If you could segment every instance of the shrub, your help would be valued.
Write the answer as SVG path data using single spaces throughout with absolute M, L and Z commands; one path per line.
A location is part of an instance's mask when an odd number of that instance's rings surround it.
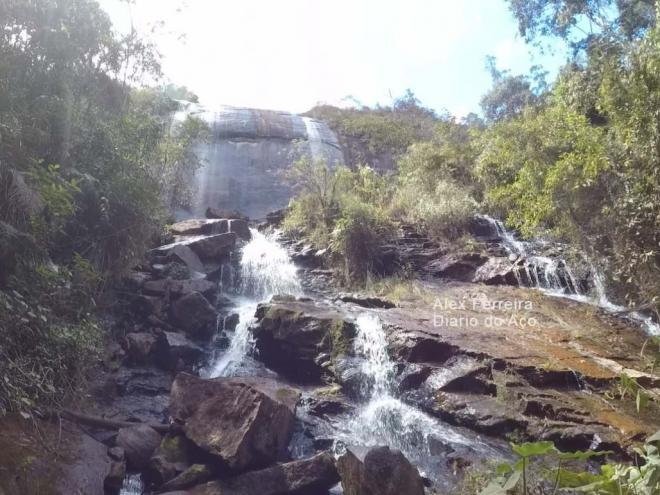
M 391 236 L 393 229 L 393 223 L 384 215 L 382 210 L 373 205 L 357 200 L 347 200 L 342 206 L 340 218 L 336 222 L 332 234 L 331 249 L 342 257 L 344 266 L 343 271 L 345 282 L 364 282 L 370 273 L 382 273 L 386 268 L 381 257 L 382 246 Z
M 435 190 L 429 192 L 419 185 L 417 181 L 412 181 L 401 184 L 394 195 L 392 210 L 397 217 L 407 222 L 415 223 L 428 230 L 430 236 L 437 240 L 455 240 L 462 236 L 465 232 L 469 223 L 473 218 L 477 210 L 477 203 L 462 186 L 457 185 L 450 181 L 445 180 L 437 182 Z

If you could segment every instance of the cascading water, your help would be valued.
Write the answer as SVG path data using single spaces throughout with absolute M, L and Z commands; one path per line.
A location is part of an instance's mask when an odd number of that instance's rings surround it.
M 141 474 L 128 474 L 125 478 L 119 493 L 119 495 L 142 495 L 145 491 L 145 487 L 140 475 Z
M 357 319 L 357 333 L 354 343 L 354 352 L 364 359 L 361 366 L 363 403 L 357 415 L 348 419 L 346 424 L 337 434 L 338 443 L 335 448 L 341 453 L 341 443 L 362 446 L 376 446 L 385 445 L 401 450 L 405 456 L 432 478 L 438 469 L 439 458 L 432 453 L 436 444 L 461 446 L 488 456 L 496 457 L 501 454 L 477 438 L 464 436 L 459 431 L 448 426 L 407 404 L 395 396 L 395 365 L 388 355 L 386 334 L 378 318 L 371 314 L 362 314 Z
M 230 376 L 251 372 L 243 368 L 252 346 L 249 328 L 253 320 L 258 304 L 267 301 L 275 294 L 300 296 L 302 290 L 297 271 L 286 250 L 277 241 L 276 234 L 264 235 L 255 229 L 251 229 L 252 239 L 242 248 L 237 293 L 234 299 L 237 306 L 239 321 L 233 333 L 227 350 L 214 361 L 205 374 L 209 377 Z
M 564 297 L 591 304 L 596 305 L 612 313 L 626 312 L 628 308 L 612 303 L 607 296 L 602 274 L 592 265 L 590 270 L 593 287 L 591 291 L 584 290 L 574 275 L 574 271 L 566 260 L 560 257 L 553 258 L 534 254 L 535 249 L 532 243 L 521 241 L 517 239 L 515 234 L 507 229 L 502 222 L 487 215 L 480 215 L 481 218 L 488 222 L 501 240 L 502 245 L 509 255 L 517 258 L 516 262 L 519 266 L 515 273 L 519 285 L 538 289 L 550 295 Z M 627 312 L 628 317 L 642 326 L 649 335 L 660 335 L 660 325 L 647 316 L 637 312 Z

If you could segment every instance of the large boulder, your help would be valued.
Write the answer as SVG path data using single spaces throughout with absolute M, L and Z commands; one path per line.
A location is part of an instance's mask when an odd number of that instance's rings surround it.
M 486 263 L 482 265 L 476 270 L 473 278 L 473 282 L 482 283 L 489 285 L 507 285 L 518 286 L 518 280 L 516 273 L 517 266 L 505 257 L 491 257 Z
M 145 332 L 134 332 L 126 335 L 125 340 L 125 349 L 128 360 L 132 364 L 146 364 L 151 358 L 156 338 L 153 334 Z
M 221 234 L 184 237 L 184 238 L 173 243 L 162 246 L 155 249 L 155 254 L 167 257 L 181 246 L 189 247 L 202 261 L 219 261 L 223 259 L 234 249 L 236 241 L 236 233 L 221 233 Z
M 116 440 L 116 444 L 124 449 L 125 455 L 129 469 L 140 470 L 145 469 L 148 465 L 153 453 L 161 442 L 161 435 L 149 426 L 145 424 L 137 424 L 139 425 L 119 429 Z
M 175 245 L 169 252 L 166 258 L 167 261 L 176 262 L 186 265 L 191 272 L 204 273 L 204 266 L 199 257 L 191 248 L 185 245 Z
M 151 296 L 160 297 L 164 297 L 169 294 L 173 299 L 186 295 L 192 292 L 201 292 L 209 301 L 213 300 L 217 297 L 219 290 L 218 284 L 204 279 L 193 279 L 177 280 L 166 278 L 164 279 L 148 281 L 143 286 L 143 292 Z
M 295 421 L 295 407 L 300 396 L 299 392 L 270 379 L 262 378 L 228 378 L 202 379 L 186 373 L 179 373 L 173 383 L 170 398 L 170 415 L 177 421 L 183 424 L 185 435 L 200 448 L 213 455 L 219 457 L 228 468 L 237 472 L 264 467 L 276 461 L 286 459 Z
M 171 313 L 174 320 L 191 338 L 199 340 L 207 340 L 216 332 L 217 317 L 217 313 L 215 309 L 201 293 L 197 292 L 192 292 L 185 295 L 173 303 L 171 307 Z
M 252 235 L 249 226 L 248 221 L 244 219 L 232 219 L 228 221 L 229 225 L 229 232 L 235 233 L 238 238 L 247 241 L 251 239 Z
M 249 472 L 227 480 L 216 481 L 195 488 L 188 493 L 191 495 L 274 495 L 297 494 L 317 495 L 325 493 L 340 481 L 332 454 L 324 452 L 310 458 L 277 465 L 262 470 Z
M 399 450 L 392 450 L 388 447 L 376 447 L 369 449 L 354 447 L 349 447 L 345 453 L 338 459 L 337 466 L 341 479 L 342 487 L 345 495 L 424 495 L 424 486 L 423 481 L 417 469 L 406 458 Z
M 164 369 L 173 371 L 179 369 L 183 364 L 183 367 L 196 364 L 204 354 L 204 350 L 199 346 L 188 339 L 180 333 L 163 331 L 158 334 L 154 349 L 154 356 L 156 364 Z
M 345 321 L 342 313 L 326 306 L 321 306 L 311 301 L 278 299 L 269 304 L 260 306 L 256 314 L 260 319 L 253 329 L 253 333 L 259 357 L 266 365 L 285 376 L 302 383 L 317 382 L 323 378 L 326 371 L 324 364 L 326 355 L 332 359 L 345 354 L 350 350 L 350 342 L 355 333 L 354 323 Z
M 170 226 L 169 231 L 175 235 L 207 235 L 225 233 L 228 231 L 228 220 L 224 218 L 215 218 L 213 219 L 191 219 L 178 222 Z
M 235 210 L 222 209 L 213 207 L 207 207 L 205 214 L 208 219 L 239 219 L 248 220 L 247 216 Z
M 423 271 L 437 278 L 449 279 L 463 281 L 471 281 L 477 269 L 489 259 L 480 253 L 451 253 L 429 262 L 423 267 Z
M 149 466 L 145 473 L 147 480 L 154 485 L 159 486 L 173 479 L 186 471 L 191 463 L 191 454 L 193 450 L 193 446 L 188 439 L 181 435 L 167 435 L 163 439 L 160 445 L 155 451 L 150 459 Z

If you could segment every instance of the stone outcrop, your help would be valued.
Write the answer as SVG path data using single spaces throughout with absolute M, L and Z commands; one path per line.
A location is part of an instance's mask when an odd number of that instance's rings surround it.
M 487 262 L 488 258 L 481 254 L 475 253 L 451 253 L 429 262 L 424 266 L 423 271 L 435 277 L 463 281 L 471 281 L 475 275 L 475 273 L 480 266 Z
M 201 293 L 197 292 L 191 292 L 177 300 L 172 304 L 171 313 L 174 322 L 186 332 L 189 337 L 198 340 L 207 340 L 216 332 L 217 316 L 217 311 Z
M 339 482 L 339 476 L 336 469 L 334 459 L 330 453 L 324 452 L 310 458 L 277 465 L 261 470 L 249 472 L 230 479 L 212 482 L 195 488 L 189 492 L 189 495 L 280 495 L 293 494 L 306 495 L 323 494 Z
M 219 378 L 206 380 L 182 372 L 176 378 L 172 386 L 170 401 L 170 415 L 177 421 L 183 424 L 185 434 L 195 445 L 218 458 L 231 470 L 239 472 L 248 469 L 256 469 L 286 458 L 288 445 L 293 431 L 295 406 L 299 397 L 299 392 L 266 378 Z
M 158 365 L 167 370 L 179 370 L 197 363 L 203 355 L 204 351 L 201 347 L 189 340 L 183 334 L 172 332 L 163 331 L 158 334 L 154 349 L 155 360 Z
M 166 257 L 171 255 L 177 251 L 182 246 L 190 248 L 202 261 L 217 261 L 223 259 L 234 249 L 236 241 L 236 234 L 229 232 L 225 233 L 210 235 L 186 236 L 176 242 L 155 248 L 155 253 Z
M 327 367 L 322 364 L 348 351 L 355 329 L 353 324 L 344 320 L 344 315 L 338 311 L 311 301 L 299 300 L 284 300 L 280 299 L 259 307 L 257 312 L 258 322 L 252 330 L 260 359 L 269 367 L 300 382 L 319 382 L 327 372 Z
M 507 285 L 518 286 L 518 280 L 516 276 L 516 270 L 520 269 L 506 257 L 493 257 L 477 268 L 474 274 L 472 281 L 478 283 L 484 283 L 488 285 Z
M 147 468 L 151 457 L 156 448 L 161 444 L 161 437 L 159 433 L 147 425 L 142 424 L 126 428 L 121 428 L 118 432 L 116 441 L 117 445 L 124 450 L 129 468 L 136 470 L 141 470 Z
M 223 218 L 242 218 L 231 216 L 231 210 L 239 210 L 254 219 L 261 219 L 271 210 L 286 207 L 293 192 L 281 173 L 290 165 L 292 155 L 298 156 L 302 151 L 317 159 L 324 159 L 331 165 L 343 161 L 343 153 L 336 136 L 323 122 L 286 112 L 244 108 L 226 107 L 214 108 L 212 112 L 197 105 L 191 105 L 186 111 L 205 120 L 213 131 L 211 139 L 196 146 L 196 152 L 204 165 L 196 171 L 197 193 L 191 208 L 191 216 L 202 217 L 206 211 L 208 217 Z
M 639 352 L 645 339 L 637 328 L 572 301 L 546 296 L 537 291 L 509 287 L 453 283 L 449 285 L 426 285 L 426 298 L 436 302 L 430 304 L 415 300 L 380 314 L 384 324 L 388 329 L 391 355 L 401 362 L 400 385 L 404 400 L 449 423 L 503 438 L 512 435 L 527 439 L 544 439 L 556 441 L 558 447 L 570 450 L 591 448 L 595 442 L 603 449 L 626 453 L 633 438 L 644 438 L 660 426 L 657 422 L 641 421 L 627 405 L 604 397 L 623 372 L 647 386 L 652 392 L 660 386 L 660 378 L 645 371 Z M 605 399 L 610 407 L 603 408 Z
M 170 226 L 169 230 L 172 234 L 181 236 L 188 235 L 206 235 L 219 234 L 228 232 L 228 218 L 232 217 L 213 217 L 215 218 L 203 219 L 191 219 L 178 222 Z
M 400 451 L 385 446 L 370 448 L 348 447 L 346 452 L 340 456 L 337 462 L 337 466 L 341 479 L 342 488 L 345 495 L 424 495 L 424 483 L 418 471 L 405 457 Z

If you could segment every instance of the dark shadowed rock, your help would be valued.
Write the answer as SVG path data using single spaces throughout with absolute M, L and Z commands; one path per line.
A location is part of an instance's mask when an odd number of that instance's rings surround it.
M 249 472 L 227 480 L 217 481 L 197 487 L 190 491 L 189 495 L 285 495 L 289 494 L 304 495 L 322 495 L 339 482 L 339 478 L 333 457 L 327 451 L 310 458 L 277 465 L 262 470 Z
M 179 246 L 185 246 L 190 248 L 203 261 L 220 261 L 230 253 L 234 249 L 236 240 L 236 234 L 232 233 L 224 233 L 205 236 L 204 235 L 187 237 L 170 244 L 158 247 L 153 252 L 158 255 L 169 256 L 173 251 L 178 250 Z
M 507 257 L 492 257 L 484 264 L 479 267 L 474 274 L 473 281 L 479 283 L 484 283 L 488 285 L 510 285 L 517 286 L 518 282 L 516 276 L 516 267 Z
M 249 228 L 248 221 L 244 219 L 232 219 L 228 221 L 229 225 L 229 232 L 236 234 L 238 238 L 246 241 L 250 240 L 252 236 Z
M 392 302 L 382 298 L 357 294 L 340 294 L 338 298 L 341 302 L 352 303 L 367 308 L 376 308 L 389 309 L 397 306 Z
M 139 470 L 146 468 L 154 451 L 161 444 L 161 435 L 148 425 L 142 424 L 138 425 L 119 429 L 116 441 L 117 445 L 124 449 L 129 468 Z
M 188 489 L 206 482 L 212 479 L 214 474 L 212 470 L 209 466 L 202 464 L 193 464 L 175 477 L 170 480 L 160 487 L 160 490 L 165 491 L 172 491 Z
M 399 450 L 392 450 L 388 447 L 375 447 L 367 450 L 362 448 L 351 447 L 337 460 L 337 466 L 341 479 L 342 486 L 345 495 L 424 495 L 424 483 L 416 467 L 411 464 Z
M 210 301 L 215 299 L 219 291 L 218 284 L 208 280 L 202 279 L 189 279 L 183 280 L 162 279 L 146 282 L 143 287 L 143 293 L 159 297 L 164 297 L 169 294 L 174 299 L 193 292 L 200 292 Z
M 477 253 L 451 253 L 429 262 L 423 267 L 423 271 L 435 277 L 464 281 L 471 281 L 478 267 L 486 262 L 489 258 Z
M 120 461 L 111 461 L 109 472 L 104 481 L 104 488 L 107 494 L 115 494 L 119 493 L 126 475 L 126 462 L 122 460 Z
M 215 309 L 201 293 L 197 292 L 192 292 L 183 296 L 172 304 L 171 309 L 171 313 L 174 320 L 191 338 L 199 340 L 207 340 L 216 332 L 217 313 Z
M 183 429 L 187 437 L 200 448 L 218 457 L 231 469 L 237 471 L 262 467 L 276 461 L 286 458 L 288 446 L 293 430 L 295 419 L 295 406 L 300 396 L 299 392 L 267 378 L 219 378 L 206 380 L 181 372 L 173 382 L 170 399 L 170 415 L 184 425 Z
M 191 341 L 181 334 L 174 332 L 163 331 L 158 334 L 154 350 L 154 354 L 155 362 L 161 367 L 168 370 L 176 370 L 179 364 L 192 365 L 198 362 L 204 352 L 202 348 Z
M 135 296 L 131 302 L 131 309 L 139 316 L 148 318 L 151 314 L 161 319 L 163 315 L 164 301 L 159 297 L 151 296 L 142 294 Z M 145 282 L 149 284 L 153 282 Z
M 175 235 L 207 235 L 224 233 L 228 232 L 228 220 L 225 218 L 214 218 L 212 219 L 191 219 L 178 222 L 170 226 L 169 231 Z
M 189 246 L 183 245 L 177 245 L 170 249 L 167 256 L 167 261 L 179 262 L 187 266 L 190 271 L 204 273 L 204 266 L 199 257 Z
M 126 346 L 126 354 L 129 361 L 134 364 L 146 364 L 151 359 L 153 347 L 156 341 L 156 337 L 153 334 L 144 332 L 128 333 L 125 338 Z
M 317 382 L 327 373 L 322 365 L 325 360 L 319 358 L 326 354 L 332 358 L 348 353 L 350 349 L 350 343 L 355 333 L 355 325 L 344 320 L 342 313 L 326 306 L 321 306 L 311 301 L 278 299 L 269 305 L 262 305 L 258 310 L 259 320 L 253 331 L 260 359 L 273 369 L 299 382 Z
M 181 435 L 166 435 L 162 440 L 160 445 L 154 452 L 150 460 L 149 466 L 144 474 L 149 482 L 159 486 L 168 481 L 173 479 L 185 471 L 191 464 L 191 454 L 193 450 L 193 446 L 188 439 Z
M 208 207 L 205 214 L 207 218 L 212 219 L 239 219 L 248 220 L 248 217 L 235 210 L 221 209 L 220 208 Z

